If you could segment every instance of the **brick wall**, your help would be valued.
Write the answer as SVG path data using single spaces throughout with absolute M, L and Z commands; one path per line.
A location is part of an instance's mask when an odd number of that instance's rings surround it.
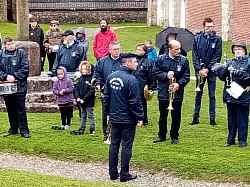
M 248 0 L 234 0 L 233 3 L 232 21 L 233 21 L 231 29 L 232 29 L 232 41 L 245 41 L 249 43 L 250 43 L 250 10 L 249 12 L 250 5 L 250 1 Z
M 221 0 L 209 0 L 205 1 L 197 0 L 186 0 L 186 28 L 188 28 L 191 32 L 195 32 L 199 31 L 203 29 L 203 24 L 202 26 L 203 21 L 206 17 L 210 17 L 214 22 L 215 27 L 214 30 L 218 33 L 216 34 L 221 35 L 221 31 L 222 25 L 221 27 L 222 19 Z

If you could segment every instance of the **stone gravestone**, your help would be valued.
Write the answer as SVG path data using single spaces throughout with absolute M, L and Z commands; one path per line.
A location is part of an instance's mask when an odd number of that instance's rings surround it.
M 16 41 L 15 43 L 17 47 L 18 47 L 24 50 L 26 53 L 28 57 L 29 63 L 29 76 L 39 76 L 41 73 L 41 69 L 40 54 L 40 50 L 39 46 L 36 42 L 26 41 Z

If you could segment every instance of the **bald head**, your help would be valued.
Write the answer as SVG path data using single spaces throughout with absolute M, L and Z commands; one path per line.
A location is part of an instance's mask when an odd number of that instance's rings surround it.
M 175 40 L 171 40 L 169 43 L 169 52 L 172 57 L 175 57 L 180 55 L 181 51 L 181 45 L 179 41 Z

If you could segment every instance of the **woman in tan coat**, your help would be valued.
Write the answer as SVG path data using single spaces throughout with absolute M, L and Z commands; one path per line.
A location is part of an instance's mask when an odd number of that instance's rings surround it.
M 49 63 L 49 71 L 51 71 L 53 67 L 53 66 L 60 43 L 61 45 L 62 40 L 62 36 L 63 30 L 60 28 L 59 21 L 53 20 L 50 23 L 50 28 L 46 33 L 44 39 L 44 45 L 46 49 L 48 59 Z

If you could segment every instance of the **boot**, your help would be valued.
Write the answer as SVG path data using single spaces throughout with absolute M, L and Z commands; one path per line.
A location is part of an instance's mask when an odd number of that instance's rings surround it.
M 194 118 L 193 116 L 193 121 L 188 125 L 192 125 L 199 124 L 199 119 L 196 115 Z
M 210 125 L 215 126 L 213 125 L 217 125 L 217 122 L 216 124 L 215 119 L 210 119 Z

